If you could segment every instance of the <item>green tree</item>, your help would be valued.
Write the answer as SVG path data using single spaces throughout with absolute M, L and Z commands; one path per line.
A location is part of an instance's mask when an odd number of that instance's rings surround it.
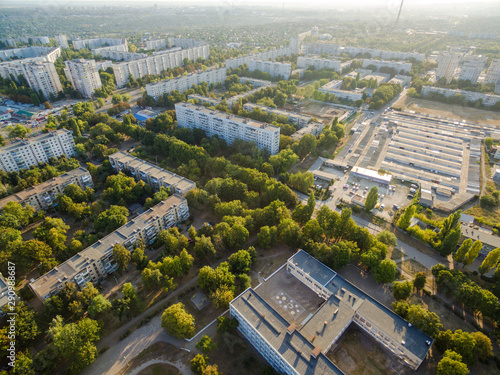
M 208 365 L 208 357 L 205 355 L 201 354 L 197 354 L 191 361 L 191 369 L 195 374 L 199 375 L 203 375 L 204 370 L 205 370 Z
M 228 258 L 228 262 L 230 271 L 234 274 L 245 273 L 250 273 L 250 268 L 256 257 L 252 257 L 251 252 L 255 252 L 256 253 L 254 248 L 252 246 L 251 251 L 244 250 L 239 250 L 238 252 L 234 253 Z
M 393 285 L 393 293 L 394 297 L 398 300 L 407 300 L 410 296 L 413 289 L 413 285 L 412 282 L 408 281 L 405 281 L 401 282 L 395 282 Z
M 131 255 L 129 250 L 128 250 L 123 246 L 119 244 L 115 244 L 113 247 L 112 253 L 113 255 L 113 259 L 118 263 L 119 267 L 122 272 L 126 269 L 131 259 Z
M 439 251 L 441 255 L 446 256 L 450 255 L 456 248 L 460 239 L 461 235 L 461 231 L 459 226 L 450 231 L 444 238 L 438 251 Z
M 261 227 L 257 237 L 258 237 L 258 242 L 259 246 L 265 249 L 269 248 L 275 245 L 278 241 L 278 232 L 276 227 L 274 226 L 268 227 L 270 226 L 264 226 L 262 227 Z
M 414 205 L 410 205 L 412 206 L 407 207 L 404 212 L 399 221 L 398 220 L 398 225 L 401 229 L 406 230 L 409 226 L 412 218 L 415 213 L 415 209 L 416 209 Z
M 229 307 L 229 303 L 234 299 L 234 294 L 233 290 L 226 285 L 221 285 L 217 290 L 210 295 L 210 299 L 213 304 L 216 308 L 224 310 L 228 308 Z
M 132 261 L 136 266 L 138 270 L 142 270 L 147 266 L 148 262 L 148 258 L 145 254 L 143 249 L 139 248 L 135 248 L 133 252 L 131 257 Z
M 110 309 L 112 305 L 110 301 L 105 298 L 102 294 L 99 294 L 92 299 L 89 305 L 87 310 L 90 317 L 95 318 L 100 314 Z
M 16 124 L 15 126 L 8 125 L 6 128 L 9 139 L 16 138 L 26 138 L 27 134 L 28 134 L 32 131 L 20 124 Z
M 162 315 L 161 320 L 162 328 L 166 329 L 168 333 L 179 338 L 185 338 L 190 337 L 194 334 L 195 326 L 195 321 L 193 316 L 186 311 L 184 305 L 180 302 L 167 308 Z
M 425 286 L 427 279 L 426 273 L 424 272 L 418 272 L 415 276 L 415 278 L 413 282 L 414 287 L 419 291 L 423 289 Z
M 196 237 L 195 239 L 195 243 L 194 250 L 195 254 L 198 259 L 203 259 L 206 257 L 210 259 L 213 259 L 216 255 L 216 250 L 212 242 L 211 238 L 204 235 L 200 236 L 202 237 Z
M 110 233 L 111 232 L 126 224 L 129 213 L 128 208 L 121 206 L 116 206 L 112 205 L 109 209 L 99 214 L 97 218 L 94 223 L 94 229 L 98 232 Z
M 493 355 L 493 351 L 492 344 L 490 338 L 483 333 L 478 331 L 471 333 L 475 341 L 474 351 L 476 355 L 481 361 L 485 361 Z
M 99 326 L 97 322 L 89 318 L 85 318 L 75 323 L 64 324 L 62 317 L 58 316 L 52 321 L 48 332 L 49 336 L 61 355 L 71 360 L 71 365 L 70 369 L 75 373 L 95 361 L 97 354 L 97 350 L 95 343 L 99 338 Z
M 307 155 L 315 150 L 317 146 L 317 140 L 315 136 L 311 134 L 305 134 L 300 140 L 297 149 L 297 154 L 298 154 L 300 158 L 303 158 Z
M 369 191 L 366 198 L 365 203 L 365 210 L 368 212 L 372 210 L 375 206 L 377 202 L 378 198 L 378 188 L 374 185 Z
M 249 233 L 247 229 L 243 225 L 239 224 L 236 224 L 231 227 L 225 239 L 225 240 L 229 248 L 233 249 L 242 248 L 247 241 L 249 237 Z
M 437 336 L 442 328 L 442 324 L 441 323 L 438 315 L 434 313 L 429 311 L 420 305 L 416 305 L 403 301 L 393 302 L 392 306 L 395 312 L 406 320 L 414 325 L 425 333 L 432 337 L 437 337 Z
M 197 343 L 195 347 L 200 351 L 204 353 L 208 353 L 213 350 L 216 349 L 216 344 L 208 335 L 204 335 L 201 340 Z
M 122 96 L 119 94 L 114 94 L 112 98 L 112 102 L 113 104 L 117 104 L 122 102 Z
M 488 254 L 482 263 L 479 268 L 479 273 L 483 274 L 487 272 L 496 266 L 500 260 L 500 248 L 496 248 L 488 253 Z
M 390 283 L 394 281 L 396 277 L 397 273 L 397 266 L 395 262 L 391 259 L 384 259 L 378 265 L 374 272 L 376 281 L 379 283 Z
M 462 362 L 462 356 L 455 352 L 451 350 L 447 350 L 444 354 L 442 360 L 438 363 L 437 368 L 437 375 L 466 375 L 470 373 L 466 364 Z
M 302 236 L 300 228 L 294 220 L 290 219 L 284 219 L 280 224 L 278 228 L 279 238 L 287 245 L 293 247 L 300 247 L 302 240 Z
M 493 138 L 489 137 L 488 137 L 484 139 L 484 143 L 487 148 L 490 149 L 494 142 Z
M 397 239 L 394 233 L 392 233 L 387 230 L 384 230 L 381 232 L 376 236 L 377 240 L 387 245 L 388 246 L 396 246 L 397 244 Z
M 29 205 L 23 206 L 17 202 L 7 202 L 3 208 L 0 217 L 0 225 L 7 227 L 12 227 L 9 224 L 3 225 L 4 219 L 8 216 L 14 218 L 15 225 L 14 228 L 19 229 L 27 225 L 34 216 L 35 209 Z M 6 224 L 9 221 L 5 221 Z
M 136 290 L 130 282 L 126 283 L 122 286 L 122 291 L 124 298 L 126 298 L 132 301 L 136 301 L 138 297 L 137 295 L 137 291 Z
M 482 241 L 476 240 L 470 248 L 464 258 L 463 261 L 464 266 L 468 266 L 472 264 L 477 257 L 483 246 L 481 242 Z
M 457 251 L 453 254 L 453 259 L 458 263 L 462 263 L 465 257 L 465 256 L 472 246 L 473 240 L 469 238 L 469 239 L 464 240 L 463 242 Z

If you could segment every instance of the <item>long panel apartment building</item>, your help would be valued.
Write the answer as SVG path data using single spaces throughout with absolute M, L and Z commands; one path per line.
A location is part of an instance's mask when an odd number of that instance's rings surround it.
M 55 131 L 49 131 L 48 133 L 39 135 L 31 138 L 23 139 L 15 143 L 0 148 L 0 169 L 6 172 L 12 172 L 30 168 L 30 167 L 39 163 L 47 163 L 49 158 L 64 155 L 70 157 L 76 154 L 74 140 L 71 131 L 64 129 L 60 129 Z
M 291 74 L 291 63 L 285 63 L 269 61 L 261 60 L 256 60 L 252 59 L 248 61 L 248 67 L 249 71 L 259 70 L 263 72 L 269 73 L 273 77 L 277 77 L 281 76 L 283 79 L 288 80 Z
M 326 59 L 315 57 L 309 57 L 299 56 L 297 63 L 297 67 L 302 69 L 306 69 L 311 66 L 315 66 L 315 69 L 320 70 L 324 68 L 328 68 L 333 70 L 337 72 L 341 71 L 342 67 L 342 63 L 338 60 Z
M 473 102 L 481 99 L 484 106 L 492 106 L 500 101 L 500 95 L 487 94 L 485 93 L 454 89 L 450 89 L 430 86 L 423 86 L 421 92 L 423 96 L 427 96 L 431 93 L 441 94 L 448 98 L 452 97 L 458 94 L 462 95 L 469 101 Z
M 309 43 L 304 45 L 305 52 L 309 55 L 318 55 L 325 54 L 338 56 L 344 54 L 348 54 L 354 57 L 368 55 L 372 58 L 378 57 L 385 60 L 389 60 L 393 59 L 404 60 L 414 59 L 418 61 L 424 61 L 425 57 L 425 54 L 414 52 L 409 52 L 389 51 L 362 47 L 346 46 L 343 47 L 337 44 L 324 42 L 317 42 L 315 43 Z
M 127 83 L 130 75 L 136 79 L 149 74 L 152 75 L 158 75 L 163 71 L 167 69 L 182 66 L 183 62 L 185 58 L 195 61 L 199 58 L 207 59 L 209 56 L 209 46 L 205 44 L 200 46 L 196 46 L 191 48 L 179 50 L 172 50 L 160 51 L 160 52 L 147 57 L 135 60 L 113 64 L 113 69 L 115 76 L 117 87 L 121 87 Z
M 93 49 L 105 46 L 127 45 L 127 40 L 120 38 L 94 38 L 96 39 L 73 40 L 73 47 L 76 49 L 85 49 L 83 48 Z
M 486 76 L 484 80 L 484 83 L 500 83 L 500 59 L 494 59 L 491 63 L 487 71 Z
M 329 353 L 346 330 L 353 324 L 365 332 L 377 343 L 397 356 L 411 369 L 416 370 L 425 359 L 434 340 L 407 322 L 391 310 L 362 291 L 304 251 L 300 249 L 276 272 L 255 288 L 248 288 L 230 303 L 230 315 L 239 321 L 238 329 L 242 334 L 278 373 L 289 375 L 306 375 L 345 374 L 340 368 L 330 360 Z
M 300 129 L 305 126 L 312 120 L 312 116 L 304 115 L 299 113 L 287 111 L 260 105 L 252 103 L 247 103 L 243 105 L 243 109 L 251 113 L 255 108 L 258 108 L 264 112 L 288 117 L 291 122 L 297 124 Z
M 366 68 L 369 66 L 374 66 L 379 70 L 384 67 L 384 68 L 388 68 L 395 69 L 398 74 L 402 71 L 406 73 L 410 71 L 412 67 L 411 63 L 398 62 L 394 61 L 377 60 L 371 59 L 364 59 L 362 63 L 362 68 Z
M 225 60 L 225 64 L 227 68 L 235 69 L 241 65 L 248 65 L 250 60 L 266 60 L 275 59 L 282 56 L 292 55 L 292 49 L 289 47 L 284 47 L 282 48 L 276 49 L 255 54 L 245 56 L 232 59 Z
M 177 195 L 173 195 L 148 210 L 142 214 L 71 258 L 29 284 L 32 291 L 42 301 L 56 294 L 67 282 L 74 282 L 79 289 L 85 288 L 87 281 L 95 284 L 101 279 L 106 277 L 113 272 L 119 267 L 113 257 L 112 251 L 115 244 L 120 244 L 131 252 L 139 245 L 140 241 L 148 247 L 155 242 L 158 234 L 162 230 L 167 229 L 189 218 L 189 209 L 186 199 Z
M 78 59 L 74 60 L 65 61 L 66 68 L 64 70 L 68 79 L 72 84 L 75 90 L 81 93 L 84 97 L 89 98 L 93 97 L 96 90 L 101 88 L 102 84 L 96 62 L 93 60 Z
M 67 172 L 42 183 L 19 192 L 4 198 L 0 200 L 0 211 L 9 202 L 16 202 L 24 206 L 28 204 L 37 211 L 46 210 L 53 206 L 56 202 L 56 198 L 58 194 L 63 194 L 64 189 L 71 184 L 79 185 L 83 189 L 89 187 L 93 187 L 93 182 L 89 171 L 81 167 Z
M 224 139 L 230 146 L 237 138 L 248 142 L 255 142 L 259 149 L 267 149 L 272 156 L 279 152 L 279 148 L 280 128 L 268 124 L 210 109 L 200 106 L 187 103 L 176 103 L 175 108 L 177 118 L 178 126 L 192 128 L 198 128 L 204 130 L 208 136 L 212 136 L 217 135 L 219 138 Z
M 209 85 L 214 84 L 223 83 L 226 78 L 226 68 L 221 68 L 219 69 L 212 69 L 204 71 L 192 73 L 187 75 L 146 85 L 146 91 L 149 96 L 156 98 L 165 93 L 170 93 L 175 90 L 183 92 L 189 89 L 194 85 L 198 85 L 206 81 Z
M 178 194 L 184 196 L 187 192 L 196 187 L 195 182 L 143 160 L 124 152 L 118 152 L 109 156 L 110 163 L 117 172 L 128 170 L 137 180 L 142 180 L 156 190 L 162 187 L 169 188 L 172 193 Z
M 167 40 L 165 39 L 159 39 L 155 40 L 149 40 L 145 42 L 145 43 L 146 50 L 161 49 L 166 49 L 167 47 Z
M 12 58 L 22 59 L 26 59 L 35 58 L 39 61 L 46 61 L 55 62 L 57 58 L 61 55 L 61 51 L 60 47 L 51 47 L 33 46 L 28 47 L 18 48 L 13 49 L 0 50 L 0 59 L 4 61 L 8 60 Z M 18 62 L 20 60 L 13 60 Z

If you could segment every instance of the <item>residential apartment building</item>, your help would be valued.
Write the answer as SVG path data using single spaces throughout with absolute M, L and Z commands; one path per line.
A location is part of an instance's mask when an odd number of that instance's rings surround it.
M 106 70 L 108 68 L 112 68 L 112 61 L 108 60 L 105 60 L 101 61 L 96 61 L 96 65 L 99 71 L 100 70 Z
M 241 99 L 245 98 L 256 93 L 265 88 L 270 87 L 274 87 L 277 85 L 273 84 L 272 84 L 265 86 L 261 86 L 246 92 L 241 93 L 234 96 L 226 99 L 229 108 L 230 108 Z
M 64 69 L 66 76 L 76 90 L 82 94 L 85 98 L 92 98 L 96 89 L 100 89 L 102 85 L 97 66 L 95 60 L 76 59 L 78 60 L 73 60 L 65 61 L 66 68 Z
M 363 98 L 363 91 L 359 89 L 353 90 L 355 91 L 341 90 L 340 88 L 342 84 L 342 80 L 334 80 L 324 85 L 317 90 L 323 93 L 333 95 L 337 98 L 348 100 L 353 102 Z
M 259 70 L 263 72 L 269 73 L 273 77 L 277 77 L 281 76 L 283 79 L 288 80 L 291 74 L 291 63 L 285 63 L 269 61 L 259 60 L 252 60 L 254 59 L 248 61 L 248 65 L 249 71 Z
M 472 84 L 476 84 L 481 72 L 482 72 L 487 61 L 487 57 L 482 56 L 466 55 L 462 60 L 463 64 L 458 78 L 460 80 L 470 80 Z
M 435 93 L 443 95 L 448 98 L 454 96 L 458 94 L 462 95 L 469 101 L 474 102 L 478 100 L 482 100 L 484 106 L 492 106 L 496 104 L 500 99 L 500 95 L 484 94 L 486 93 L 451 89 L 437 87 L 427 86 L 423 86 L 421 92 L 423 96 L 426 96 L 430 93 Z
M 460 61 L 461 55 L 456 53 L 450 52 L 440 52 L 437 59 L 438 63 L 438 67 L 436 73 L 436 79 L 438 80 L 444 77 L 448 83 L 450 82 L 454 75 Z
M 16 202 L 24 206 L 28 204 L 37 211 L 46 210 L 53 206 L 56 202 L 56 198 L 58 194 L 63 194 L 64 189 L 71 184 L 77 185 L 84 189 L 88 187 L 93 187 L 93 182 L 89 171 L 81 167 L 55 177 L 42 183 L 19 192 L 4 198 L 0 200 L 0 211 L 9 202 Z
M 227 68 L 235 69 L 241 65 L 249 65 L 249 60 L 273 60 L 279 57 L 291 55 L 293 53 L 291 47 L 284 47 L 282 48 L 276 49 L 259 53 L 232 59 L 227 59 L 225 62 Z
M 302 375 L 345 374 L 326 356 L 350 325 L 354 324 L 379 344 L 400 358 L 405 365 L 416 371 L 425 359 L 433 342 L 432 338 L 407 322 L 391 310 L 340 276 L 334 271 L 300 249 L 276 272 L 254 288 L 250 287 L 233 300 L 229 305 L 230 316 L 239 321 L 238 330 L 278 373 L 289 375 Z
M 307 134 L 311 134 L 315 136 L 316 137 L 320 135 L 321 135 L 324 125 L 323 123 L 319 122 L 311 122 L 306 125 L 291 135 L 291 138 L 295 141 L 296 141 L 300 140 L 303 136 Z
M 337 72 L 341 71 L 341 66 L 342 64 L 340 60 L 324 59 L 317 57 L 305 57 L 301 56 L 298 57 L 297 66 L 299 68 L 306 69 L 313 65 L 316 70 L 320 70 L 324 68 L 328 68 L 333 70 Z
M 60 48 L 69 48 L 68 40 L 67 39 L 66 35 L 58 35 L 54 37 L 57 44 Z
M 394 59 L 403 60 L 415 59 L 422 62 L 425 58 L 425 54 L 413 52 L 406 52 L 388 51 L 376 49 L 359 47 L 347 46 L 343 47 L 337 44 L 321 42 L 316 43 L 311 43 L 305 44 L 304 48 L 307 55 L 319 55 L 323 54 L 334 55 L 348 54 L 354 57 L 368 55 L 372 58 L 378 57 L 384 60 L 390 60 Z
M 46 98 L 49 99 L 51 95 L 57 96 L 63 89 L 53 62 L 28 62 L 22 64 L 24 76 L 28 82 L 30 88 L 36 92 L 41 91 Z
M 208 136 L 212 136 L 216 135 L 220 138 L 223 139 L 230 145 L 237 139 L 255 143 L 259 149 L 267 149 L 272 156 L 279 152 L 279 148 L 280 128 L 268 124 L 210 109 L 200 106 L 187 103 L 176 103 L 175 108 L 177 118 L 178 126 L 192 128 L 198 128 L 204 130 Z
M 320 55 L 324 54 L 331 55 L 336 55 L 334 56 L 340 55 L 340 46 L 336 44 L 319 42 L 317 43 L 308 43 L 304 45 L 304 50 L 306 55 Z
M 243 105 L 243 109 L 251 113 L 255 108 L 258 108 L 264 112 L 288 117 L 291 122 L 298 125 L 299 128 L 302 128 L 308 124 L 312 120 L 311 116 L 304 115 L 299 113 L 282 110 L 275 108 L 268 107 L 257 104 L 251 103 L 247 103 Z
M 163 71 L 167 69 L 182 66 L 183 62 L 185 58 L 195 61 L 199 58 L 207 59 L 209 56 L 209 45 L 202 45 L 186 49 L 161 51 L 159 53 L 143 58 L 126 62 L 113 64 L 113 69 L 115 76 L 117 87 L 121 87 L 126 84 L 130 74 L 136 79 L 148 74 L 154 75 L 158 75 Z
M 149 96 L 156 98 L 165 93 L 170 93 L 175 90 L 183 92 L 189 89 L 194 85 L 198 85 L 206 81 L 209 85 L 214 84 L 223 83 L 226 78 L 226 68 L 220 68 L 218 69 L 211 69 L 204 71 L 195 72 L 190 74 L 146 85 L 146 91 Z
M 418 61 L 424 61 L 425 59 L 425 54 L 414 52 L 403 52 L 385 51 L 381 51 L 380 57 L 384 60 L 389 60 L 393 59 L 404 60 L 414 59 Z
M 499 83 L 500 81 L 500 59 L 494 59 L 491 63 L 485 77 L 484 82 L 485 83 Z
M 93 49 L 105 46 L 127 45 L 127 40 L 119 38 L 94 38 L 96 39 L 73 40 L 73 47 L 76 49 L 85 49 L 83 48 Z
M 71 131 L 64 129 L 53 131 L 30 138 L 24 139 L 4 147 L 0 148 L 0 169 L 6 172 L 18 171 L 22 169 L 27 169 L 39 163 L 47 163 L 50 157 L 58 157 L 62 155 L 69 157 L 75 155 L 75 143 Z
M 109 59 L 117 61 L 130 61 L 140 59 L 149 56 L 145 53 L 140 53 L 120 51 L 113 50 L 106 48 L 100 48 L 93 51 L 99 51 L 99 53 L 93 53 L 99 55 L 103 58 Z
M 258 79 L 247 77 L 240 77 L 239 80 L 239 82 L 245 84 L 249 83 L 252 84 L 255 88 L 264 87 L 271 85 L 272 83 L 271 81 Z
M 36 59 L 36 61 L 46 61 L 55 62 L 57 58 L 61 56 L 61 51 L 60 47 L 51 47 L 32 46 L 28 47 L 19 48 L 4 50 L 0 50 L 0 58 L 2 61 L 6 61 L 12 58 L 17 58 L 11 63 L 15 62 L 19 63 L 24 59 Z
M 183 49 L 188 49 L 190 48 L 203 46 L 208 44 L 205 41 L 187 38 L 183 38 L 171 37 L 169 38 L 168 39 L 168 44 L 171 46 L 179 47 Z
M 145 49 L 148 50 L 166 49 L 167 47 L 167 40 L 165 39 L 158 39 L 156 40 L 149 40 L 145 42 Z
M 119 268 L 113 257 L 112 251 L 115 244 L 120 244 L 132 252 L 141 240 L 147 247 L 155 242 L 159 232 L 185 220 L 189 217 L 189 209 L 186 199 L 177 195 L 173 195 L 143 213 L 126 224 L 79 253 L 29 284 L 36 297 L 43 301 L 58 293 L 67 282 L 74 282 L 78 289 L 83 289 L 88 281 L 96 284 L 101 279 L 106 277 Z
M 169 188 L 172 193 L 178 194 L 184 196 L 191 190 L 196 187 L 195 182 L 164 169 L 149 162 L 143 160 L 124 152 L 118 152 L 109 156 L 109 160 L 112 167 L 118 172 L 126 170 L 130 172 L 133 177 L 143 181 L 157 191 L 161 187 Z
M 402 71 L 407 74 L 411 69 L 413 64 L 409 63 L 400 62 L 392 61 L 379 60 L 369 59 L 363 59 L 362 66 L 363 68 L 367 68 L 369 66 L 375 66 L 378 72 L 381 68 L 390 68 L 396 70 L 397 73 L 400 73 Z
M 128 52 L 128 45 L 126 44 L 118 44 L 114 45 L 95 48 L 92 48 L 92 53 L 95 55 L 102 55 L 100 54 L 105 53 L 108 51 L 124 52 Z

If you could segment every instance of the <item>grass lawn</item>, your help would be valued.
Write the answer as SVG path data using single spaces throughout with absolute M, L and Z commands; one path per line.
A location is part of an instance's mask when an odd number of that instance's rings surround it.
M 400 264 L 401 269 L 405 272 L 412 276 L 414 276 L 419 272 L 425 272 L 428 278 L 432 276 L 432 274 L 430 270 L 423 265 L 417 261 L 413 259 L 406 259 L 408 260 L 403 260 Z

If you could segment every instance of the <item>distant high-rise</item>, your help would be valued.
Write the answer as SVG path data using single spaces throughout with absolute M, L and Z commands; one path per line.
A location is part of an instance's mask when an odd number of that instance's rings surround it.
M 59 35 L 54 37 L 58 46 L 62 48 L 69 48 L 69 47 L 66 35 Z
M 460 59 L 460 55 L 450 52 L 441 52 L 438 57 L 438 66 L 436 74 L 437 81 L 438 80 L 444 77 L 448 83 L 450 82 L 454 75 L 459 63 Z
M 93 97 L 95 90 L 101 88 L 102 86 L 97 66 L 95 60 L 90 60 L 78 59 L 65 62 L 66 67 L 64 70 L 68 79 L 72 84 L 75 90 L 81 93 L 84 97 L 89 98 Z
M 486 76 L 484 80 L 484 83 L 496 83 L 500 82 L 500 59 L 494 59 L 491 64 L 487 72 Z
M 464 62 L 458 80 L 470 80 L 472 84 L 476 83 L 486 63 L 487 58 L 483 56 L 476 56 L 471 55 L 463 57 Z

